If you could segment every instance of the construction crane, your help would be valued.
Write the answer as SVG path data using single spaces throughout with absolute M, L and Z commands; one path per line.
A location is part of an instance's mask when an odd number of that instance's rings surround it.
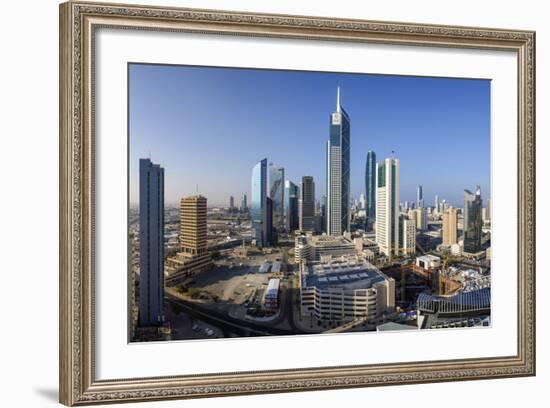
M 448 290 L 447 286 L 447 282 L 448 260 L 448 254 L 445 254 L 443 261 L 442 266 L 439 277 L 439 294 L 442 295 L 446 294 L 447 290 Z

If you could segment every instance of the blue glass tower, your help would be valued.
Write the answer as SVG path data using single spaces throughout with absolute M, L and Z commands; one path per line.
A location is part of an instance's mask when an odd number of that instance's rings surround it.
M 374 151 L 368 151 L 367 153 L 365 173 L 365 180 L 366 202 L 366 212 L 367 218 L 371 220 L 375 220 L 376 216 L 376 155 Z
M 140 247 L 140 283 L 139 324 L 143 327 L 159 325 L 164 321 L 163 308 L 164 286 L 164 169 L 157 164 L 153 164 L 149 159 L 140 159 L 139 166 L 139 214 L 140 220 L 139 225 Z
M 297 185 L 289 180 L 285 180 L 285 227 L 288 232 L 291 232 L 299 228 L 298 208 L 299 194 L 299 189 Z
M 315 232 L 315 188 L 313 176 L 303 176 L 300 190 L 299 209 L 299 230 Z
M 256 246 L 260 248 L 271 246 L 272 207 L 271 202 L 267 196 L 267 159 L 263 159 L 255 165 L 252 171 L 250 214 L 252 225 L 252 238 L 256 240 Z
M 340 104 L 340 89 L 338 86 L 337 95 L 336 112 L 332 113 L 330 117 L 330 130 L 329 139 L 327 143 L 326 178 L 327 204 L 327 234 L 332 235 L 341 235 L 346 231 L 350 231 L 350 120 L 348 115 Z
M 417 208 L 422 208 L 424 207 L 423 192 L 422 185 L 419 185 L 417 189 Z

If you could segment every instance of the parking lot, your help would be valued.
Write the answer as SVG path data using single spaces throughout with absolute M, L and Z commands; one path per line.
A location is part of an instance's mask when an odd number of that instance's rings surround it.
M 260 266 L 263 262 L 273 262 L 281 258 L 281 253 L 276 251 L 271 254 L 251 254 L 245 258 L 232 257 L 229 251 L 224 253 L 220 259 L 215 262 L 215 267 L 203 273 L 196 275 L 188 285 L 208 294 L 217 303 L 225 303 L 241 305 L 254 299 L 261 300 L 262 295 L 271 274 L 259 272 Z

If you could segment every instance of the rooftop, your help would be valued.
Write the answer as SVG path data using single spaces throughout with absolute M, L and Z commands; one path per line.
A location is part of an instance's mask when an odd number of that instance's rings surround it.
M 323 235 L 311 237 L 310 242 L 317 247 L 330 246 L 338 245 L 354 247 L 354 244 L 341 236 L 334 236 Z
M 369 262 L 362 258 L 355 256 L 350 256 L 346 257 L 339 257 L 328 262 L 313 262 L 305 266 L 305 271 L 302 277 L 302 283 L 303 287 L 316 287 L 320 289 L 335 288 L 341 288 L 349 290 L 364 289 L 371 288 L 375 283 L 384 281 L 387 277 Z
M 268 285 L 266 289 L 266 296 L 276 296 L 278 292 L 280 281 L 280 280 L 275 278 L 269 280 Z
M 433 255 L 429 254 L 418 257 L 417 259 L 425 261 L 425 262 L 438 261 L 440 260 L 440 257 Z

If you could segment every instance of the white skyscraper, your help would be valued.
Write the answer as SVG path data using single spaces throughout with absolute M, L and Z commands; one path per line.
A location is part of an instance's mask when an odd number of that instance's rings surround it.
M 376 171 L 376 241 L 379 246 L 381 253 L 391 257 L 399 253 L 399 210 L 398 206 L 399 200 L 399 160 L 392 158 L 387 158 L 382 162 L 378 163 Z
M 366 207 L 366 199 L 364 194 L 362 193 L 361 192 L 359 199 L 359 209 L 364 210 Z

